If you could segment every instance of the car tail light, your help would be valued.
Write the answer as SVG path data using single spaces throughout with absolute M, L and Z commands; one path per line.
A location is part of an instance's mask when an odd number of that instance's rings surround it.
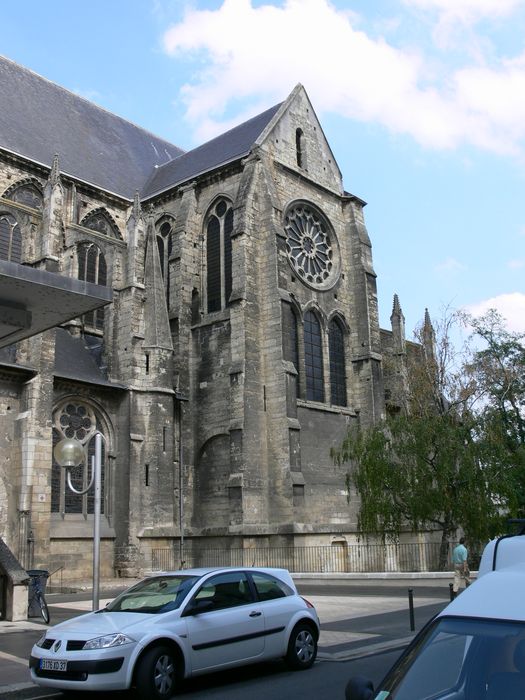
M 301 597 L 306 604 L 308 608 L 314 608 L 314 605 L 312 603 L 302 596 Z

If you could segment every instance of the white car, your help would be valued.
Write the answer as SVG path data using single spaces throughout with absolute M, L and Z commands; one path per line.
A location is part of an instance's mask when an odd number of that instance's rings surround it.
M 50 628 L 33 647 L 30 659 L 31 678 L 37 685 L 66 690 L 107 691 L 135 688 L 140 698 L 168 699 L 176 690 L 181 679 L 210 672 L 271 659 L 284 658 L 293 669 L 306 669 L 312 666 L 316 658 L 320 624 L 314 606 L 299 595 L 288 571 L 274 568 L 202 568 L 163 573 L 149 577 L 124 592 L 103 609 L 74 618 Z
M 505 536 L 489 543 L 485 549 L 479 569 L 477 580 L 461 593 L 418 634 L 375 690 L 370 680 L 360 677 L 351 678 L 345 691 L 347 700 L 462 700 L 511 700 L 525 697 L 525 534 Z

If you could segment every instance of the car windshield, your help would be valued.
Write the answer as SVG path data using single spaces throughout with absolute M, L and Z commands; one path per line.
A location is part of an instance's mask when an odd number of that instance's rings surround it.
M 146 579 L 124 592 L 114 600 L 104 610 L 108 612 L 131 612 L 157 614 L 174 610 L 178 608 L 192 587 L 199 577 L 195 576 L 173 575 L 174 576 L 163 575 Z
M 525 697 L 525 623 L 467 618 L 439 618 L 403 659 L 388 675 L 374 697 L 391 700 L 478 700 L 482 698 L 489 700 Z

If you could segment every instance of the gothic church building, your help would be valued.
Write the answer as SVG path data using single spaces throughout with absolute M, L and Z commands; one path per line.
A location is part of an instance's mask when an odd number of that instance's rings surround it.
M 363 218 L 364 201 L 344 190 L 339 168 L 304 88 L 299 84 L 284 101 L 188 153 L 10 61 L 0 57 L 0 90 L 5 108 L 0 117 L 0 258 L 111 287 L 113 304 L 0 351 L 0 535 L 26 567 L 64 568 L 65 581 L 91 575 L 93 495 L 76 496 L 68 487 L 64 470 L 53 459 L 53 445 L 64 437 L 75 437 L 92 453 L 95 430 L 103 433 L 102 576 L 138 574 L 154 565 L 155 551 L 183 548 L 188 558 L 204 548 L 232 551 L 339 545 L 355 541 L 357 502 L 345 493 L 345 466 L 334 465 L 329 449 L 340 444 L 351 426 L 369 424 L 397 408 L 406 346 L 403 315 L 396 297 L 390 330 L 380 330 L 371 244 Z M 71 473 L 78 490 L 86 483 L 86 468 Z

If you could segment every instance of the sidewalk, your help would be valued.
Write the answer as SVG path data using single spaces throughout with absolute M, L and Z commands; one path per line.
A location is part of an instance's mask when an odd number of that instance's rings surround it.
M 307 596 L 317 608 L 322 625 L 318 657 L 320 661 L 341 661 L 405 647 L 416 633 L 409 629 L 408 601 L 404 591 L 413 586 L 416 630 L 448 603 L 448 582 L 452 579 L 450 574 L 434 574 L 397 576 L 337 574 L 293 574 L 298 586 L 308 590 Z M 29 699 L 42 692 L 30 681 L 28 667 L 29 654 L 32 646 L 48 627 L 38 617 L 20 622 L 0 621 L 0 699 Z M 46 596 L 51 614 L 51 625 L 74 616 L 91 610 L 91 599 L 79 600 L 90 596 L 91 586 L 85 582 L 76 583 L 77 594 L 61 595 L 53 592 Z M 115 591 L 122 590 L 133 584 L 134 580 L 112 579 L 100 583 L 100 607 L 115 595 Z M 333 589 L 333 594 L 315 592 L 318 586 Z

